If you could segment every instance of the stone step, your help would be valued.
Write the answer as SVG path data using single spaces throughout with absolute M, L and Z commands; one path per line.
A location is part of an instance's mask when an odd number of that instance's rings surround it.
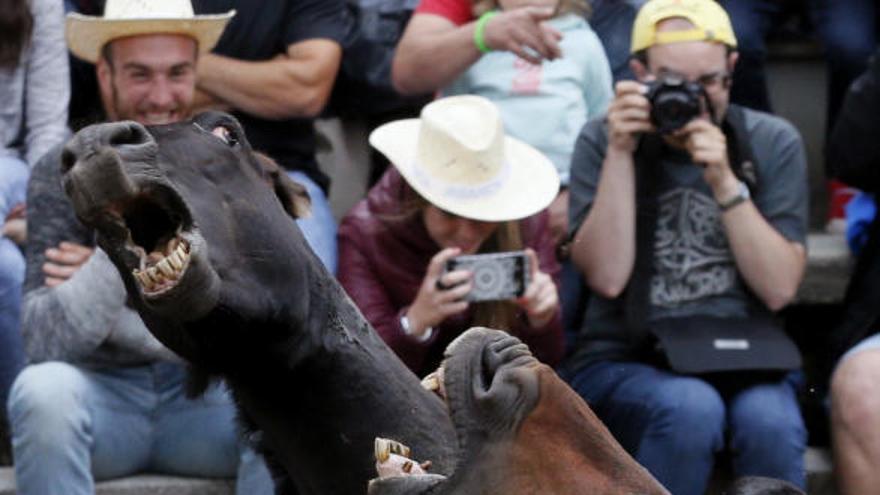
M 234 480 L 226 479 L 211 479 L 189 478 L 151 474 L 144 474 L 97 483 L 96 487 L 96 495 L 234 495 L 235 489 Z M 9 467 L 0 468 L 0 495 L 15 495 L 16 489 L 13 469 Z
M 96 495 L 234 495 L 234 481 L 226 479 L 216 480 L 176 477 L 164 475 L 145 474 L 97 483 Z M 828 449 L 809 447 L 804 458 L 808 479 L 808 495 L 838 495 L 834 482 L 831 455 Z M 15 495 L 15 482 L 12 468 L 0 468 L 0 495 Z M 729 485 L 729 480 L 723 473 L 713 479 L 713 485 L 707 493 L 711 495 L 723 493 L 723 486 Z
M 839 303 L 843 298 L 853 265 L 853 258 L 850 253 L 844 236 L 840 234 L 832 234 L 821 232 L 813 232 L 808 235 L 808 264 L 804 278 L 797 295 L 797 303 L 824 304 Z
M 804 457 L 804 463 L 807 476 L 807 495 L 839 495 L 835 485 L 831 455 L 830 450 L 819 447 L 808 447 Z M 732 482 L 732 476 L 729 470 L 729 466 L 720 466 L 715 472 L 705 495 L 726 495 L 726 489 Z

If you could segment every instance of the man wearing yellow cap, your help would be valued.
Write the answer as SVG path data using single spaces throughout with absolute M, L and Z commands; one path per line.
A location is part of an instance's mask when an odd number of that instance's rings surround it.
M 796 398 L 801 355 L 772 315 L 791 301 L 804 274 L 807 221 L 807 182 L 803 144 L 796 130 L 782 119 L 729 104 L 730 76 L 737 60 L 736 41 L 726 12 L 712 0 L 651 0 L 642 7 L 633 27 L 631 66 L 639 81 L 620 81 L 606 117 L 586 124 L 578 139 L 571 167 L 570 227 L 573 238 L 572 257 L 593 292 L 574 349 L 563 368 L 574 388 L 588 401 L 623 445 L 675 495 L 704 494 L 714 463 L 715 454 L 725 448 L 731 453 L 733 474 L 776 477 L 804 487 L 803 455 L 807 436 Z

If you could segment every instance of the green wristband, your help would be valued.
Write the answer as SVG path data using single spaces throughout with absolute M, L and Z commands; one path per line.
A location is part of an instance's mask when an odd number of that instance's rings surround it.
M 486 25 L 490 19 L 498 14 L 498 10 L 492 10 L 481 15 L 477 21 L 474 33 L 474 43 L 477 49 L 482 53 L 488 53 L 493 50 L 485 44 L 484 34 Z

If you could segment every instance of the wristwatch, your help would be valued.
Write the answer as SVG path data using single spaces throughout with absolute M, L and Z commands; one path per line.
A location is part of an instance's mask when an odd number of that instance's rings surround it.
M 748 187 L 742 180 L 738 181 L 737 192 L 734 196 L 722 202 L 720 200 L 718 203 L 720 210 L 724 212 L 750 199 L 750 192 Z
M 423 343 L 427 341 L 432 337 L 433 333 L 433 327 L 427 327 L 422 335 L 420 336 L 415 335 L 411 327 L 408 317 L 404 314 L 400 319 L 400 324 L 404 334 L 418 342 Z

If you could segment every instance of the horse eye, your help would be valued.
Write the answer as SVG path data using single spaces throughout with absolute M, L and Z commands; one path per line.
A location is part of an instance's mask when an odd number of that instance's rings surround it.
M 238 139 L 234 132 L 228 128 L 224 126 L 217 126 L 211 131 L 213 135 L 217 136 L 227 144 L 228 146 L 233 147 L 239 143 Z

